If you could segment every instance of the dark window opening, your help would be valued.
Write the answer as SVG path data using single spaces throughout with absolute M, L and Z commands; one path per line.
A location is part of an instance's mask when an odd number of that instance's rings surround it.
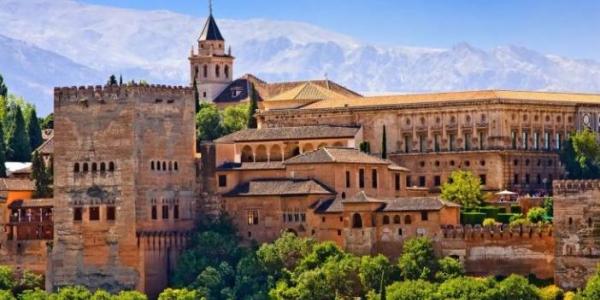
M 152 206 L 151 213 L 151 217 L 154 221 L 155 220 L 157 219 L 157 208 L 156 206 Z
M 113 162 L 109 162 L 109 171 L 111 172 L 115 171 L 115 163 Z
M 393 219 L 394 224 L 400 224 L 401 222 L 401 217 L 399 215 L 395 215 Z
M 346 171 L 345 174 L 346 188 L 350 188 L 351 186 L 351 184 L 350 171 Z
M 395 190 L 398 191 L 400 190 L 400 174 L 395 174 Z
M 373 188 L 377 188 L 378 184 L 377 171 L 378 170 L 374 169 L 372 171 L 372 186 Z
M 80 207 L 75 207 L 73 213 L 73 220 L 76 221 L 82 221 L 83 209 Z
M 411 187 L 412 186 L 411 177 L 412 176 L 406 176 L 406 185 L 407 187 Z
M 410 215 L 406 215 L 404 218 L 404 223 L 408 225 L 412 223 L 412 220 Z
M 92 221 L 96 221 L 100 220 L 100 208 L 98 207 L 90 207 L 89 210 L 89 220 Z
M 92 168 L 92 172 L 97 172 L 98 168 L 97 163 L 93 162 L 95 163 L 92 163 L 92 167 L 90 168 Z
M 425 187 L 426 183 L 426 177 L 424 176 L 420 176 L 419 179 L 419 186 L 421 187 Z
M 84 163 L 83 166 L 83 172 L 88 172 L 89 170 L 89 168 L 88 163 Z
M 106 165 L 103 161 L 100 165 L 100 171 L 102 172 L 106 172 Z
M 162 219 L 168 219 L 169 217 L 169 210 L 167 205 L 163 205 L 162 208 Z
M 227 176 L 225 175 L 219 175 L 218 179 L 219 187 L 226 187 L 227 185 Z
M 248 225 L 258 225 L 259 223 L 259 218 L 258 211 L 256 210 L 249 210 L 247 213 L 247 221 Z
M 401 236 L 403 235 L 403 231 L 402 228 L 398 228 L 398 235 Z
M 107 220 L 112 221 L 116 220 L 116 208 L 113 206 L 108 206 L 107 209 Z
M 178 162 L 174 162 L 174 170 L 177 171 L 178 171 Z
M 80 172 L 80 167 L 79 163 L 75 163 L 74 166 L 74 172 L 76 173 Z
M 175 205 L 173 211 L 173 215 L 174 219 L 179 219 L 179 206 L 177 205 Z
M 337 230 L 337 235 L 340 236 L 341 236 L 342 232 L 341 230 Z
M 434 186 L 436 186 L 436 187 L 441 185 L 441 176 L 437 175 L 435 176 L 434 177 Z
M 421 220 L 423 221 L 427 221 L 428 219 L 428 212 L 426 211 L 422 211 L 421 214 Z
M 359 188 L 364 188 L 364 169 L 359 169 Z
M 513 183 L 515 184 L 519 184 L 519 176 L 518 174 L 514 174 L 513 179 Z
M 480 176 L 479 174 L 480 181 L 480 185 L 486 185 L 486 176 L 485 174 L 481 174 Z
M 360 215 L 361 214 L 355 213 L 352 218 L 352 228 L 362 228 L 362 219 Z
M 383 218 L 382 222 L 384 225 L 389 224 L 390 220 L 389 221 L 389 216 L 383 216 Z
M 154 161 L 151 161 L 151 170 L 154 170 L 155 168 L 155 166 Z

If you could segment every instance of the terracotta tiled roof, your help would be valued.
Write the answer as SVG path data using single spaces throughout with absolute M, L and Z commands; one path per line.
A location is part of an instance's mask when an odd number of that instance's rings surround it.
M 344 203 L 361 203 L 370 202 L 381 203 L 385 203 L 385 201 L 384 200 L 380 200 L 366 195 L 366 194 L 363 190 L 355 195 L 345 199 L 341 201 Z
M 240 184 L 231 191 L 223 195 L 227 197 L 254 196 L 267 196 L 300 195 L 318 194 L 325 195 L 331 195 L 335 193 L 330 189 L 316 181 L 311 179 L 302 179 L 285 178 L 281 179 L 262 179 L 254 180 Z
M 394 163 L 388 160 L 380 158 L 376 156 L 365 153 L 353 148 L 335 147 L 324 147 L 319 149 L 307 152 L 291 158 L 285 161 L 284 164 L 297 164 L 320 163 L 353 163 L 376 164 L 380 164 L 389 165 L 398 170 L 408 171 L 408 169 L 395 165 Z
M 445 201 L 436 197 L 404 197 L 387 201 L 387 205 L 382 208 L 382 211 L 414 211 L 435 210 L 439 210 L 444 207 L 460 207 L 460 205 L 450 202 Z
M 34 188 L 34 183 L 33 181 L 28 179 L 12 178 L 0 178 L 0 191 L 32 191 L 36 188 Z
M 314 210 L 315 213 L 338 213 L 343 212 L 343 205 L 341 200 L 337 198 L 330 198 L 332 199 L 323 200 L 318 203 L 317 204 L 315 209 Z
M 274 101 L 297 100 L 322 100 L 332 98 L 339 96 L 339 94 L 313 83 L 307 82 L 269 98 L 267 101 Z
M 302 107 L 302 109 L 314 109 L 371 106 L 412 104 L 447 102 L 458 102 L 480 100 L 503 100 L 536 101 L 563 102 L 568 103 L 589 103 L 600 104 L 600 94 L 569 93 L 547 92 L 510 91 L 504 90 L 483 90 L 481 91 L 469 91 L 419 94 L 391 95 L 354 98 L 348 98 L 338 97 L 334 99 L 329 99 L 321 101 Z
M 355 136 L 361 128 L 359 127 L 346 127 L 321 125 L 321 126 L 282 127 L 274 128 L 246 129 L 238 131 L 215 140 L 214 143 L 230 143 L 239 142 L 262 141 L 285 140 L 319 139 L 328 138 L 351 138 Z
M 254 170 L 277 169 L 285 169 L 283 162 L 245 162 L 241 163 L 225 163 L 216 168 L 219 170 Z

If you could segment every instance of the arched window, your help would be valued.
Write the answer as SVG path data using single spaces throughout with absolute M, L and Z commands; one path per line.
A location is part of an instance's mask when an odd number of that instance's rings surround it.
M 174 170 L 177 171 L 178 171 L 178 162 L 175 161 L 174 164 Z
M 344 193 L 343 191 L 341 195 L 342 199 L 345 199 L 346 197 L 345 191 Z
M 395 215 L 393 219 L 394 224 L 399 224 L 401 223 L 401 219 L 399 215 Z
M 574 224 L 573 223 L 573 219 L 570 217 L 569 216 L 568 223 L 570 225 Z
M 100 166 L 100 170 L 101 172 L 105 172 L 106 170 L 106 164 L 103 162 L 101 162 Z
M 151 161 L 151 170 L 154 170 L 155 169 L 155 165 L 154 161 Z
M 76 173 L 80 172 L 80 166 L 78 162 L 77 161 L 74 165 L 74 172 Z
M 110 163 L 109 161 L 109 171 L 111 172 L 115 171 L 115 163 L 111 161 Z
M 156 164 L 156 170 L 160 171 L 161 169 L 161 165 L 160 161 L 157 161 Z
M 268 159 L 267 149 L 266 146 L 262 145 L 260 145 L 256 148 L 255 153 L 255 161 L 258 162 L 266 162 Z
M 241 159 L 242 162 L 254 162 L 254 157 L 252 149 L 250 146 L 247 145 L 242 148 Z
M 98 171 L 97 167 L 97 163 L 95 161 L 93 164 L 92 162 L 92 165 L 91 169 L 92 167 L 92 172 L 96 172 Z
M 361 214 L 355 213 L 352 218 L 352 228 L 362 228 L 362 219 L 360 215 Z
M 83 172 L 88 172 L 89 170 L 89 168 L 88 163 L 83 163 Z
M 303 145 L 303 153 L 312 151 L 314 150 L 314 146 L 310 143 L 308 143 Z
M 166 171 L 167 169 L 166 162 L 163 161 L 162 163 L 162 167 L 163 171 Z
M 402 228 L 398 228 L 398 235 L 401 236 L 402 236 L 403 233 Z
M 296 156 L 300 154 L 300 150 L 299 147 L 295 147 L 293 150 L 293 156 Z
M 270 161 L 282 161 L 282 154 L 281 147 L 278 145 L 273 145 L 270 150 L 270 154 L 269 157 Z
M 209 66 L 205 65 L 203 67 L 203 77 L 206 78 L 208 77 L 208 67 Z
M 411 221 L 411 217 L 410 215 L 406 215 L 404 218 L 404 223 L 408 225 L 409 224 L 411 224 L 412 220 Z
M 168 170 L 171 171 L 172 171 L 172 163 L 170 160 L 168 163 Z
M 588 218 L 587 223 L 588 221 L 588 227 L 592 227 L 593 223 L 591 218 Z
M 385 215 L 384 217 L 383 215 L 383 219 L 382 223 L 385 225 L 389 224 L 390 221 L 389 216 Z
M 230 74 L 229 67 L 230 66 L 226 65 L 225 64 L 224 71 L 225 78 L 229 78 Z
M 218 79 L 220 76 L 220 67 L 221 66 L 217 65 L 215 67 L 215 75 Z

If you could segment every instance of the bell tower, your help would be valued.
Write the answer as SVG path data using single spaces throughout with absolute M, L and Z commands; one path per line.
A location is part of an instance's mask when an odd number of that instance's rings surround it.
M 226 53 L 225 48 L 225 41 L 217 25 L 212 13 L 212 1 L 209 0 L 209 15 L 198 39 L 198 44 L 195 50 L 193 45 L 189 59 L 190 63 L 191 84 L 196 86 L 200 101 L 212 101 L 232 82 L 234 57 L 231 54 L 230 47 Z

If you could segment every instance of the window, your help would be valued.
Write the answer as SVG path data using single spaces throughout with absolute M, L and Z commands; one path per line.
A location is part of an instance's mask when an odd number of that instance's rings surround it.
M 167 205 L 163 205 L 162 208 L 162 219 L 168 219 L 169 217 L 169 210 Z
M 203 67 L 203 77 L 206 78 L 208 77 L 208 67 L 209 66 L 205 65 Z
M 404 218 L 404 223 L 408 225 L 412 223 L 412 220 L 410 215 L 406 215 Z
M 399 215 L 395 215 L 393 219 L 394 224 L 399 224 L 401 223 L 401 219 Z
M 345 174 L 346 188 L 350 188 L 351 186 L 351 184 L 350 171 L 346 171 Z
M 526 150 L 528 149 L 528 132 L 522 132 L 522 148 Z
M 424 221 L 428 221 L 428 212 L 426 211 L 422 211 L 421 214 L 421 220 Z
M 259 218 L 258 211 L 256 210 L 250 210 L 248 211 L 247 212 L 247 219 L 248 225 L 255 225 L 259 224 Z
M 296 212 L 294 215 L 294 222 L 299 222 L 299 214 Z
M 449 148 L 448 146 L 449 151 L 454 151 L 455 149 L 455 135 L 453 134 L 449 134 L 448 136 L 449 144 Z
M 549 136 L 550 136 L 548 132 L 544 132 L 544 148 L 545 150 L 549 150 L 550 146 L 550 140 Z
M 440 150 L 440 136 L 439 134 L 435 134 L 434 137 L 434 150 L 435 152 L 439 152 Z
M 519 184 L 519 174 L 514 174 L 513 179 L 513 184 Z
M 406 153 L 410 153 L 411 151 L 412 145 L 411 137 L 409 135 L 405 135 L 404 138 L 404 152 Z
M 90 207 L 89 210 L 89 220 L 92 221 L 96 221 L 100 220 L 100 208 L 98 207 Z
M 364 169 L 359 169 L 359 188 L 364 188 Z
M 156 206 L 152 206 L 151 211 L 151 218 L 154 220 L 158 219 L 157 218 L 157 208 Z
M 556 150 L 560 150 L 561 148 L 561 135 L 560 133 L 556 133 Z
M 300 216 L 300 221 L 302 222 L 306 222 L 306 215 L 305 213 L 301 213 Z
M 398 191 L 400 190 L 400 174 L 395 174 L 395 190 Z
M 218 181 L 219 187 L 226 187 L 227 185 L 227 176 L 225 175 L 219 175 L 218 177 Z
M 341 236 L 342 232 L 341 230 L 337 230 L 337 235 L 340 236 Z
M 436 187 L 441 185 L 441 176 L 437 175 L 435 176 L 434 177 L 434 186 L 436 186 Z
M 89 170 L 89 168 L 88 163 L 83 163 L 83 172 L 88 172 Z
M 406 176 L 406 185 L 407 187 L 411 187 L 412 186 L 411 177 L 412 176 Z
M 73 211 L 73 220 L 76 221 L 82 221 L 82 219 L 83 209 L 80 207 L 75 207 Z
M 512 131 L 511 134 L 511 141 L 512 149 L 517 149 L 517 145 L 516 136 L 517 135 L 516 131 Z
M 175 219 L 179 219 L 179 207 L 178 205 L 174 205 L 173 212 L 173 218 Z
M 111 172 L 115 171 L 115 163 L 113 162 L 109 162 L 109 171 Z
M 98 170 L 98 168 L 97 163 L 93 162 L 95 163 L 92 163 L 92 172 L 97 172 Z
M 533 135 L 533 147 L 535 150 L 539 150 L 539 134 L 538 132 L 534 132 Z
M 74 166 L 74 173 L 79 173 L 80 171 L 80 167 L 79 163 L 75 163 Z
M 398 236 L 402 236 L 403 235 L 403 231 L 402 228 L 398 228 L 398 232 L 397 230 L 398 234 Z
M 225 78 L 229 78 L 229 72 L 230 74 L 229 70 L 229 66 L 227 65 L 226 65 L 225 64 L 224 71 Z
M 103 162 L 101 162 L 100 166 L 100 170 L 102 173 L 106 172 L 106 164 Z
M 390 221 L 389 216 L 383 216 L 382 224 L 383 223 L 385 225 L 389 224 Z
M 537 182 L 538 186 L 540 184 L 542 184 L 542 179 L 540 174 L 537 174 L 536 178 L 537 176 Z
M 485 146 L 485 133 L 482 131 L 480 131 L 479 134 L 479 148 L 480 150 L 484 150 Z
M 464 136 L 464 150 L 471 150 L 471 142 L 472 136 L 471 138 L 471 133 L 465 133 Z
M 360 214 L 356 213 L 354 213 L 352 219 L 352 228 L 362 228 L 362 219 Z
M 426 177 L 424 176 L 419 176 L 419 187 L 425 187 L 426 183 Z
M 167 163 L 163 161 L 162 164 L 162 170 L 165 171 L 167 170 L 166 164 Z
M 160 171 L 161 169 L 161 164 L 158 160 L 156 163 L 156 170 Z
M 215 75 L 218 79 L 220 76 L 220 67 L 221 66 L 217 65 L 215 67 Z
M 107 217 L 106 215 L 107 220 L 112 221 L 116 220 L 116 208 L 113 206 L 108 206 L 107 209 Z
M 425 141 L 426 140 L 425 136 L 421 135 L 419 135 L 419 151 L 423 153 L 424 152 L 426 152 Z
M 525 174 L 525 184 L 530 184 L 530 176 L 529 174 Z
M 378 186 L 377 170 L 376 169 L 372 169 L 372 188 L 377 188 Z
M 178 171 L 178 162 L 174 162 L 174 170 L 177 171 Z
M 482 175 L 479 175 L 480 180 L 480 184 L 482 185 L 486 185 L 486 175 L 484 174 L 480 174 Z

